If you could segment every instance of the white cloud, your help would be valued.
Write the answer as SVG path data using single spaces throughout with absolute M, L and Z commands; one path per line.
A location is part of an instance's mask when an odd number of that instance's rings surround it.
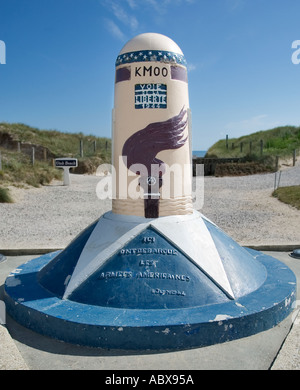
M 119 40 L 123 42 L 126 40 L 126 37 L 124 33 L 123 33 L 115 22 L 109 19 L 106 20 L 106 25 L 107 29 L 111 34 L 112 35 Z
M 122 6 L 119 2 L 112 0 L 101 0 L 101 4 L 110 11 L 112 15 L 112 19 L 106 19 L 106 26 L 111 35 L 120 40 L 125 41 L 126 37 L 119 26 L 120 22 L 124 25 L 127 30 L 130 30 L 130 34 L 135 33 L 139 27 L 139 23 L 132 11 L 136 6 L 136 0 L 127 0 L 122 2 Z M 128 12 L 126 9 L 126 5 L 129 10 Z
M 110 3 L 111 9 L 115 17 L 125 25 L 131 28 L 133 31 L 137 29 L 138 27 L 138 22 L 135 16 L 133 15 L 128 14 L 124 9 L 123 7 L 118 4 L 114 2 L 112 2 Z
M 197 69 L 197 66 L 196 65 L 192 63 L 188 63 L 187 66 L 187 68 L 189 72 L 193 71 Z
M 135 0 L 127 0 L 127 2 L 129 6 L 131 9 L 135 9 L 137 7 L 136 2 Z
M 120 22 L 126 29 L 130 35 L 136 34 L 141 27 L 138 19 L 136 16 L 139 11 L 147 14 L 157 21 L 158 20 L 162 22 L 162 18 L 168 11 L 169 7 L 173 7 L 183 5 L 191 5 L 196 0 L 122 0 L 124 1 L 116 0 L 99 0 L 102 6 L 106 8 L 112 15 L 112 17 L 107 24 L 108 30 L 112 35 L 119 39 L 124 40 L 124 34 L 119 26 Z
M 143 5 L 147 4 L 153 7 L 155 11 L 159 14 L 165 14 L 169 5 L 176 6 L 187 4 L 192 4 L 196 1 L 194 0 L 143 0 Z

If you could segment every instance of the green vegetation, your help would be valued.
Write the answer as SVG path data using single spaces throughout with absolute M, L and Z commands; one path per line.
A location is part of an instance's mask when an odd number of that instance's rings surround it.
M 248 159 L 253 161 L 258 160 L 264 162 L 264 159 L 269 158 L 274 160 L 275 156 L 284 157 L 291 157 L 294 150 L 300 149 L 300 127 L 290 126 L 284 126 L 265 131 L 261 131 L 245 136 L 238 138 L 228 139 L 228 149 L 226 146 L 226 140 L 224 139 L 220 140 L 211 147 L 208 151 L 206 157 L 216 157 L 220 158 L 235 157 L 243 157 L 248 156 Z
M 13 203 L 13 201 L 9 193 L 9 190 L 6 188 L 4 188 L 0 187 L 0 203 Z
M 300 210 L 300 186 L 291 186 L 287 187 L 280 187 L 273 192 L 273 196 L 277 198 L 281 201 L 294 207 L 295 207 Z
M 28 126 L 24 124 L 16 123 L 10 124 L 2 122 L 0 125 L 0 133 L 7 133 L 11 135 L 14 140 L 29 143 L 36 145 L 41 145 L 46 148 L 57 157 L 80 157 L 80 140 L 83 140 L 83 153 L 85 158 L 90 157 L 95 155 L 94 148 L 94 141 L 96 141 L 96 155 L 101 158 L 106 162 L 110 162 L 111 154 L 111 140 L 103 137 L 97 137 L 93 135 L 85 135 L 81 133 L 70 133 L 53 130 L 42 130 Z
M 24 184 L 36 187 L 50 183 L 54 179 L 60 179 L 62 176 L 62 171 L 53 167 L 47 162 L 36 160 L 34 166 L 33 166 L 29 156 L 25 155 L 25 154 L 7 150 L 0 148 L 2 159 L 2 170 L 0 170 L 0 184 L 12 184 L 18 186 L 24 186 Z
M 107 138 L 103 138 L 90 135 L 67 133 L 60 132 L 55 130 L 41 130 L 22 124 L 16 124 L 0 123 L 0 152 L 1 156 L 0 185 L 0 202 L 7 202 L 11 200 L 9 196 L 9 190 L 5 186 L 12 185 L 22 187 L 31 186 L 38 187 L 50 183 L 53 179 L 57 179 L 61 180 L 63 171 L 53 166 L 53 159 L 59 157 L 71 157 L 78 158 L 78 173 L 93 173 L 101 163 L 111 163 L 111 140 Z M 32 149 L 31 145 L 39 149 L 39 153 L 36 152 L 34 164 L 32 163 L 31 154 Z M 83 145 L 83 157 L 81 157 L 80 143 Z M 45 147 L 48 153 L 42 153 Z M 20 144 L 20 151 L 18 151 L 18 141 Z

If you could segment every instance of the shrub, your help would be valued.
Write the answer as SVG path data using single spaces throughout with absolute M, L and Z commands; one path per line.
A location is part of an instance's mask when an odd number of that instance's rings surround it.
M 10 195 L 9 190 L 10 189 L 0 187 L 0 203 L 13 203 L 13 201 Z

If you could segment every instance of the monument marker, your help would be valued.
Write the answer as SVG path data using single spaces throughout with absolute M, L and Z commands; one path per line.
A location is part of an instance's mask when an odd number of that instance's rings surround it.
M 183 53 L 176 43 L 161 34 L 141 34 L 130 41 L 123 47 L 116 61 L 115 96 L 113 114 L 113 136 L 114 140 L 113 151 L 113 164 L 116 170 L 116 183 L 124 168 L 128 169 L 132 174 L 128 181 L 128 189 L 139 176 L 139 186 L 144 196 L 134 200 L 129 196 L 123 196 L 124 189 L 117 185 L 115 198 L 112 203 L 112 211 L 115 213 L 140 216 L 148 218 L 156 218 L 160 216 L 193 214 L 191 190 L 191 161 L 188 84 L 186 62 Z M 182 169 L 173 176 L 168 174 L 168 168 L 175 164 Z M 164 198 L 165 187 L 172 190 L 170 195 Z M 120 163 L 125 166 L 120 168 Z
M 159 34 L 140 34 L 125 45 L 116 60 L 115 99 L 113 114 L 113 152 L 116 176 L 131 174 L 125 193 L 116 180 L 116 194 L 111 211 L 104 214 L 75 238 L 65 250 L 45 255 L 27 262 L 9 275 L 5 284 L 5 301 L 9 314 L 24 326 L 48 336 L 68 342 L 95 347 L 128 350 L 163 350 L 200 347 L 232 340 L 260 332 L 275 326 L 292 312 L 296 294 L 296 277 L 289 268 L 277 260 L 259 252 L 241 247 L 212 222 L 193 208 L 191 197 L 191 175 L 168 175 L 168 168 L 176 163 L 180 168 L 190 164 L 190 122 L 186 63 L 182 51 L 171 39 Z M 140 199 L 131 199 L 129 190 L 132 185 L 139 187 L 142 195 Z M 63 167 L 69 168 L 67 160 L 59 159 Z

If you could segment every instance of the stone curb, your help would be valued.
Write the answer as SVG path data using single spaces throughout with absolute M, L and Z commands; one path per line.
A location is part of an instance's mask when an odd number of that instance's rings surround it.
M 1 344 L 0 353 L 0 370 L 29 370 L 29 369 L 23 358 L 21 354 L 17 348 L 12 338 L 4 325 L 0 325 L 0 346 Z

